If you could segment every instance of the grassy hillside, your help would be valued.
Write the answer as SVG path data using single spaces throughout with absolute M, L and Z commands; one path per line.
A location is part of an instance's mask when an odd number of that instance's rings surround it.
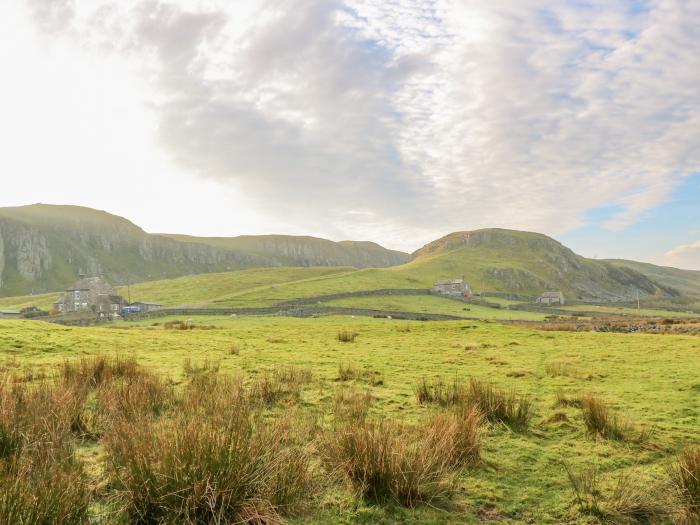
M 0 208 L 0 297 L 60 290 L 73 283 L 80 274 L 102 275 L 114 283 L 138 282 L 188 275 L 260 267 L 301 266 L 323 266 L 384 267 L 408 261 L 408 254 L 385 249 L 373 243 L 351 242 L 335 242 L 310 237 L 276 236 L 201 239 L 193 237 L 152 235 L 125 219 L 100 211 L 74 206 L 33 205 L 13 208 Z
M 4 371 L 18 374 L 31 388 L 44 376 L 55 377 L 66 360 L 111 352 L 134 357 L 149 370 L 170 378 L 176 392 L 182 392 L 193 380 L 208 372 L 193 373 L 192 366 L 219 366 L 218 375 L 244 377 L 247 385 L 275 370 L 310 369 L 310 382 L 302 385 L 300 396 L 277 399 L 266 406 L 264 421 L 286 416 L 300 434 L 294 442 L 298 453 L 320 454 L 322 447 L 309 445 L 311 440 L 332 439 L 337 405 L 349 396 L 370 392 L 368 419 L 420 425 L 447 409 L 418 403 L 414 389 L 424 379 L 466 380 L 472 376 L 528 396 L 533 404 L 533 416 L 526 431 L 514 431 L 499 423 L 487 423 L 483 429 L 480 463 L 456 472 L 455 491 L 449 501 L 436 501 L 409 509 L 394 504 L 366 502 L 312 456 L 316 482 L 301 513 L 285 518 L 289 524 L 468 524 L 495 521 L 505 523 L 590 524 L 598 521 L 578 509 L 564 463 L 578 473 L 595 464 L 601 476 L 595 487 L 607 513 L 616 510 L 608 504 L 620 479 L 627 479 L 646 506 L 665 494 L 656 487 L 667 482 L 669 467 L 684 447 L 696 442 L 700 416 L 696 399 L 700 374 L 700 341 L 697 337 L 543 332 L 491 323 L 469 322 L 427 323 L 333 317 L 316 319 L 260 318 L 213 318 L 200 320 L 215 329 L 181 331 L 143 324 L 120 323 L 119 328 L 67 328 L 36 322 L 0 321 L 0 364 Z M 108 504 L 114 486 L 106 481 L 110 451 L 103 444 L 102 432 L 75 441 L 77 462 L 84 467 L 87 485 L 100 488 L 91 493 L 90 522 L 109 524 L 119 522 Z M 610 439 L 588 433 L 580 407 L 560 402 L 591 391 L 605 398 L 612 413 L 629 420 L 636 430 L 655 428 L 650 441 L 643 443 Z M 341 329 L 358 333 L 355 343 L 340 343 L 336 336 Z M 88 414 L 100 407 L 102 388 L 87 403 Z M 359 370 L 356 376 L 340 378 L 340 364 Z M 112 418 L 85 419 L 86 424 L 111 424 Z M 159 419 L 177 417 L 167 410 L 155 416 Z M 307 421 L 320 425 L 302 434 Z M 610 523 L 632 522 L 610 518 Z M 149 428 L 130 424 L 127 428 Z
M 627 260 L 609 260 L 609 262 L 617 266 L 625 266 L 633 269 L 656 281 L 663 282 L 675 288 L 680 291 L 685 295 L 694 296 L 700 296 L 700 271 L 685 270 L 669 267 L 657 266 L 652 264 Z

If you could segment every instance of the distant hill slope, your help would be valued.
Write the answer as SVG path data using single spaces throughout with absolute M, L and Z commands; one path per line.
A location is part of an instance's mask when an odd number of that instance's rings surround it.
M 625 266 L 633 269 L 645 275 L 650 279 L 664 283 L 675 288 L 685 295 L 700 296 L 700 271 L 684 270 L 671 267 L 657 266 L 652 264 L 634 261 L 613 259 L 606 261 L 617 266 Z
M 144 283 L 131 287 L 132 297 L 172 306 L 186 304 L 239 307 L 246 306 L 268 306 L 282 301 L 363 290 L 429 288 L 436 279 L 464 276 L 476 290 L 507 292 L 535 296 L 547 289 L 561 289 L 570 300 L 610 301 L 634 300 L 638 291 L 641 298 L 655 294 L 668 297 L 676 296 L 679 292 L 661 277 L 657 280 L 634 269 L 607 261 L 592 260 L 581 257 L 551 238 L 538 234 L 505 230 L 481 230 L 451 234 L 427 245 L 413 254 L 413 260 L 403 265 L 388 268 L 350 269 L 319 273 L 311 269 L 303 273 L 298 269 L 265 269 L 187 277 L 178 279 Z
M 82 207 L 39 204 L 12 208 L 0 208 L 0 297 L 63 289 L 81 274 L 102 274 L 115 284 L 170 278 L 185 275 L 260 267 L 295 266 L 330 266 L 379 267 L 403 263 L 410 255 L 385 249 L 373 243 L 335 242 L 309 237 L 278 236 L 244 237 L 228 239 L 202 239 L 191 237 L 148 234 L 130 221 L 104 212 Z
M 537 295 L 547 289 L 563 291 L 569 298 L 581 300 L 633 300 L 639 291 L 640 296 L 652 295 L 676 296 L 682 293 L 663 275 L 651 276 L 624 264 L 588 259 L 578 255 L 557 241 L 541 234 L 498 229 L 486 229 L 469 232 L 459 232 L 448 235 L 429 244 L 414 253 L 414 260 L 403 267 L 404 271 L 417 274 L 440 275 L 464 275 L 477 290 L 490 290 L 509 291 L 530 295 Z

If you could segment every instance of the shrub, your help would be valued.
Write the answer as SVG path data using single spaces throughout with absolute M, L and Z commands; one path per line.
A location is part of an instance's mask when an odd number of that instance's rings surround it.
M 346 343 L 355 342 L 356 338 L 358 334 L 356 332 L 344 329 L 339 331 L 337 335 L 338 341 Z
M 679 456 L 671 468 L 670 473 L 671 482 L 679 497 L 685 518 L 688 523 L 693 525 L 700 524 L 700 446 L 695 446 L 684 450 Z
M 435 444 L 434 436 L 416 436 L 413 430 L 399 424 L 385 421 L 375 422 L 347 423 L 337 426 L 334 432 L 328 436 L 321 451 L 326 465 L 338 472 L 346 479 L 360 497 L 371 502 L 384 502 L 391 501 L 407 507 L 413 507 L 420 503 L 429 503 L 449 497 L 453 493 L 454 482 L 450 469 L 451 451 Z

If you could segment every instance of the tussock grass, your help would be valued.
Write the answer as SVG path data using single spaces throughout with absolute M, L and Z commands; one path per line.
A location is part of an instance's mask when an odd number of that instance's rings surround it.
M 586 428 L 590 434 L 607 439 L 621 441 L 628 441 L 638 443 L 643 443 L 649 440 L 652 434 L 651 430 L 639 430 L 633 425 L 631 421 L 618 415 L 609 409 L 605 400 L 601 397 L 591 393 L 587 393 L 582 396 L 581 401 L 582 414 Z
M 240 523 L 258 520 L 262 523 L 278 523 L 280 514 L 290 510 L 308 493 L 312 479 L 309 457 L 301 450 L 289 451 L 283 446 L 286 439 L 274 425 L 254 416 L 248 404 L 238 402 L 234 416 L 230 413 L 220 414 L 186 413 L 154 423 L 145 419 L 137 426 L 124 422 L 118 423 L 106 439 L 108 454 L 108 473 L 121 509 L 132 523 Z
M 336 420 L 364 421 L 372 404 L 373 397 L 370 390 L 360 391 L 351 390 L 343 387 L 337 389 L 335 393 L 334 414 Z
M 312 373 L 310 369 L 306 368 L 292 367 L 281 367 L 271 371 L 267 371 L 258 376 L 250 385 L 249 389 L 251 398 L 253 401 L 266 405 L 272 405 L 283 400 L 290 402 L 298 402 L 301 396 L 301 392 L 304 386 L 312 380 Z
M 479 463 L 482 440 L 482 431 L 485 420 L 480 410 L 475 406 L 462 406 L 451 412 L 438 413 L 428 421 L 427 426 L 430 431 L 428 435 L 428 440 L 434 440 L 433 447 L 443 447 L 451 453 L 448 458 L 449 466 L 459 468 L 473 466 Z
M 579 374 L 579 370 L 571 362 L 567 361 L 553 361 L 545 364 L 545 370 L 546 374 L 552 377 L 577 377 Z
M 667 523 L 676 513 L 676 503 L 657 482 L 649 482 L 636 473 L 631 471 L 619 473 L 611 484 L 605 482 L 597 465 L 592 466 L 576 471 L 570 465 L 564 464 L 575 500 L 576 507 L 581 514 L 594 516 L 604 523 L 639 523 L 646 524 Z
M 555 394 L 555 407 L 569 407 L 582 408 L 582 397 L 579 395 L 575 396 L 571 396 L 562 390 L 557 390 Z
M 346 364 L 340 363 L 338 367 L 338 375 L 337 379 L 340 381 L 350 381 L 355 380 L 364 381 L 376 386 L 384 384 L 383 375 L 379 372 L 365 368 L 361 368 L 355 364 L 351 363 Z
M 183 373 L 187 376 L 191 376 L 210 373 L 217 373 L 220 368 L 220 362 L 211 360 L 207 358 L 200 362 L 199 363 L 191 360 L 190 358 L 186 358 L 183 363 Z
M 350 343 L 355 341 L 358 335 L 357 332 L 349 330 L 343 329 L 338 332 L 337 337 L 338 341 L 345 343 Z
M 419 404 L 435 404 L 446 407 L 455 406 L 475 406 L 479 409 L 486 419 L 493 423 L 502 423 L 516 430 L 522 430 L 526 429 L 533 415 L 534 407 L 529 396 L 516 393 L 515 391 L 499 389 L 493 384 L 472 378 L 467 384 L 456 379 L 448 384 L 441 379 L 429 384 L 425 379 L 415 388 Z
M 46 383 L 30 387 L 15 383 L 12 377 L 0 378 L 0 523 L 74 524 L 87 523 L 90 495 L 81 470 L 74 457 L 74 435 L 82 432 L 82 412 L 85 393 L 61 384 Z
M 133 378 L 143 373 L 133 356 L 125 358 L 118 356 L 111 357 L 101 354 L 96 356 L 77 360 L 63 362 L 61 373 L 64 383 L 77 388 L 92 390 L 109 381 L 119 378 Z
M 337 426 L 334 432 L 328 435 L 321 450 L 325 464 L 344 478 L 361 498 L 371 502 L 393 502 L 406 507 L 414 507 L 420 503 L 432 503 L 449 498 L 454 490 L 454 480 L 450 466 L 453 453 L 443 445 L 448 439 L 429 430 L 417 435 L 415 430 L 400 424 L 382 420 L 345 423 Z
M 692 525 L 700 524 L 700 446 L 693 446 L 685 449 L 678 457 L 671 467 L 669 472 L 672 485 L 677 493 L 682 509 L 683 518 L 687 524 Z
M 143 373 L 143 375 L 123 380 L 115 381 L 106 385 L 97 392 L 97 404 L 99 411 L 110 419 L 121 418 L 136 422 L 143 416 L 159 416 L 175 405 L 175 395 L 171 386 L 165 381 L 156 375 Z

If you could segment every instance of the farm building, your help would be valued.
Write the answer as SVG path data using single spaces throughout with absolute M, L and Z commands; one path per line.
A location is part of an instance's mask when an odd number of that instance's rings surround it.
M 22 314 L 18 311 L 8 310 L 0 310 L 0 319 L 10 319 L 19 318 Z
M 71 288 L 66 290 L 54 304 L 54 308 L 61 313 L 81 311 L 92 311 L 101 317 L 113 315 L 118 315 L 121 308 L 124 302 L 122 297 L 118 295 L 115 289 L 101 277 L 85 277 L 78 280 Z
M 563 293 L 559 291 L 551 291 L 543 293 L 540 297 L 537 298 L 536 302 L 541 304 L 550 305 L 556 304 L 560 305 L 564 305 L 565 301 Z
M 469 297 L 471 294 L 471 290 L 467 282 L 463 279 L 454 279 L 440 280 L 434 283 L 432 290 L 433 293 L 440 295 L 459 297 Z

